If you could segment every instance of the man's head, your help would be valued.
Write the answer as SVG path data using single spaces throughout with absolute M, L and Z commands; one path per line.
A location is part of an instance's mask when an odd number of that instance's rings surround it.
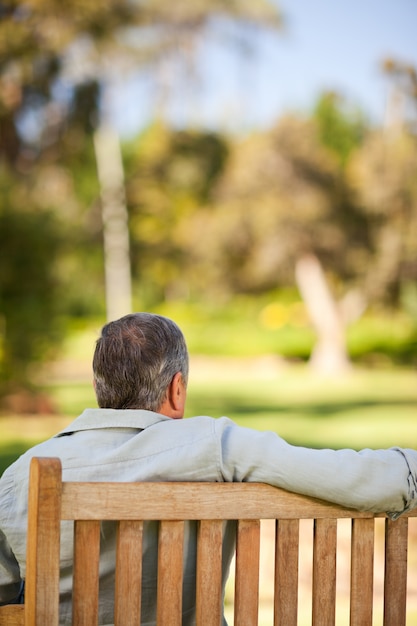
M 181 407 L 175 407 L 175 415 L 170 415 L 170 406 L 177 401 L 170 394 L 184 392 L 183 405 L 185 401 L 185 393 L 188 377 L 188 353 L 184 337 L 178 326 L 170 319 L 150 313 L 133 313 L 105 325 L 97 342 L 93 360 L 94 381 L 98 405 L 103 408 L 128 409 L 144 409 L 161 412 L 162 407 L 168 408 L 164 413 L 173 417 L 180 417 Z

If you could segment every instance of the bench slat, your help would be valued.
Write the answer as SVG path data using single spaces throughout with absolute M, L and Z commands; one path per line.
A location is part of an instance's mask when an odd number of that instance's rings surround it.
M 299 549 L 299 519 L 292 520 L 276 520 L 275 570 L 274 599 L 274 626 L 296 626 L 298 613 L 298 571 Z
M 197 626 L 220 626 L 222 619 L 222 554 L 223 522 L 220 520 L 203 520 L 199 523 L 198 532 L 197 557 L 196 590 L 196 622 Z
M 168 521 L 164 520 L 160 522 L 158 545 L 158 572 L 157 595 L 157 623 L 162 625 L 181 626 L 182 622 L 182 586 L 183 562 L 184 522 L 178 521 Z
M 407 556 L 408 534 L 408 518 L 400 518 L 395 521 L 387 519 L 385 526 L 385 569 L 384 592 L 384 626 L 406 626 L 406 607 L 407 585 Z
M 239 520 L 237 526 L 236 559 L 235 588 L 235 603 L 234 620 L 235 626 L 240 626 L 244 624 L 247 626 L 256 626 L 258 622 L 259 582 L 260 544 L 260 519 L 256 520 Z
M 141 612 L 142 555 L 143 535 L 143 521 L 121 521 L 118 525 L 117 538 L 116 561 L 115 590 L 115 626 L 129 626 L 133 624 L 140 624 Z M 126 603 L 126 598 L 130 599 Z
M 350 604 L 350 626 L 360 626 L 364 624 L 372 624 L 373 604 L 374 550 L 374 530 L 375 522 L 371 519 L 354 519 L 352 523 L 351 554 L 351 581 Z
M 99 579 L 100 533 L 100 521 L 76 521 L 74 527 L 74 565 L 73 588 L 73 624 L 77 626 L 96 626 L 98 623 L 98 601 Z
M 313 588 L 312 621 L 313 626 L 322 626 L 324 623 L 327 626 L 334 626 L 335 622 L 336 573 L 337 526 L 337 520 L 333 519 L 315 519 L 314 524 L 313 557 Z

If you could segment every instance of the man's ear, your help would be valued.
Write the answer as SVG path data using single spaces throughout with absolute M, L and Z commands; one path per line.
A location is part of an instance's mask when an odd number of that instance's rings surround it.
M 171 381 L 167 390 L 167 395 L 159 412 L 162 414 L 175 419 L 179 419 L 183 417 L 184 413 L 186 397 L 186 387 L 181 372 L 177 372 Z
M 179 371 L 174 377 L 172 383 L 174 396 L 173 400 L 176 408 L 182 410 L 184 409 L 185 397 L 185 392 L 186 390 L 182 375 Z

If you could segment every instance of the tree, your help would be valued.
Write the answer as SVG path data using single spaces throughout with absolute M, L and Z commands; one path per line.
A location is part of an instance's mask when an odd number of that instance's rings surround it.
M 219 184 L 213 206 L 207 207 L 205 214 L 196 216 L 199 235 L 192 229 L 197 270 L 216 286 L 237 293 L 260 293 L 277 286 L 293 284 L 295 277 L 319 337 L 313 360 L 318 367 L 335 371 L 336 367 L 345 368 L 347 361 L 345 342 L 345 321 L 341 304 L 334 299 L 346 295 L 340 289 L 341 281 L 354 286 L 361 260 L 367 257 L 369 244 L 368 225 L 347 186 L 338 159 L 320 140 L 320 134 L 315 121 L 292 116 L 284 118 L 269 132 L 255 134 L 234 146 Z M 205 246 L 198 244 L 204 238 Z
M 366 133 L 367 126 L 362 113 L 358 110 L 350 110 L 347 106 L 345 101 L 336 92 L 325 92 L 320 97 L 317 102 L 313 111 L 313 118 L 317 125 L 319 139 L 321 144 L 331 150 L 338 158 L 342 167 L 346 165 L 352 152 L 362 144 Z
M 97 121 L 98 109 L 88 85 L 100 84 L 100 89 L 105 86 L 115 68 L 131 72 L 186 49 L 189 55 L 190 45 L 213 27 L 213 18 L 232 20 L 242 26 L 242 35 L 248 25 L 277 29 L 282 22 L 277 7 L 267 0 L 235 0 L 231 2 L 202 0 L 196 4 L 181 0 L 174 4 L 161 0 L 149 0 L 145 3 L 113 0 L 102 5 L 71 0 L 64 5 L 57 0 L 20 2 L 9 0 L 2 8 L 2 20 L 0 24 L 0 82 L 1 86 L 0 119 L 1 152 L 8 161 L 16 166 L 25 156 L 22 146 L 31 134 L 38 151 L 60 141 L 60 133 L 73 113 L 82 117 L 89 126 Z
M 0 319 L 2 340 L 0 354 L 0 396 L 26 384 L 30 373 L 30 365 L 45 356 L 45 350 L 51 355 L 50 347 L 56 342 L 60 335 L 59 314 L 60 290 L 54 264 L 62 235 L 53 212 L 43 211 L 39 213 L 28 211 L 15 212 L 8 201 L 8 196 L 13 192 L 10 188 L 2 193 L 3 208 L 0 217 Z
M 213 132 L 193 130 L 172 130 L 160 122 L 150 127 L 139 137 L 125 148 L 126 173 L 127 177 L 126 190 L 130 217 L 132 265 L 136 283 L 141 285 L 142 300 L 171 298 L 186 295 L 194 289 L 201 291 L 202 284 L 201 275 L 195 281 L 189 255 L 188 240 L 193 230 L 193 221 L 209 200 L 213 187 L 221 174 L 228 155 L 228 144 L 224 137 Z
M 317 128 L 313 120 L 290 116 L 281 119 L 271 131 L 256 133 L 231 147 L 231 153 L 212 200 L 205 213 L 205 221 L 199 217 L 202 232 L 210 232 L 213 243 L 213 256 L 209 263 L 218 268 L 214 281 L 220 281 L 235 292 L 257 292 L 275 287 L 279 282 L 287 284 L 292 281 L 295 262 L 300 255 L 313 253 L 342 277 L 348 278 L 356 272 L 356 251 L 366 250 L 368 239 L 366 225 L 345 186 L 336 158 L 320 143 Z M 197 247 L 195 254 L 200 255 Z
M 30 360 L 41 359 L 56 337 L 48 330 L 56 313 L 56 288 L 49 290 L 49 325 L 36 325 L 37 344 L 42 350 L 27 350 L 27 366 L 23 366 L 18 333 L 13 330 L 13 310 L 19 309 L 20 328 L 32 314 L 26 303 L 27 293 L 18 287 L 25 282 L 25 270 L 19 261 L 22 242 L 32 253 L 33 272 L 36 266 L 48 286 L 51 277 L 60 290 L 67 313 L 102 311 L 93 296 L 102 289 L 101 223 L 98 208 L 99 191 L 94 161 L 93 136 L 103 110 L 106 87 L 113 71 L 133 72 L 174 54 L 187 54 L 203 33 L 215 28 L 214 18 L 239 22 L 243 34 L 249 26 L 276 29 L 280 24 L 280 16 L 276 6 L 267 0 L 247 0 L 189 2 L 184 0 L 172 3 L 161 0 L 150 0 L 144 3 L 126 0 L 111 0 L 103 4 L 70 0 L 64 4 L 54 0 L 27 0 L 23 2 L 9 0 L 1 5 L 0 38 L 0 172 L 13 190 L 0 210 L 0 219 L 6 223 L 7 248 L 11 273 L 0 272 L 2 369 L 5 378 L 15 358 L 21 363 L 19 383 L 26 384 Z M 38 225 L 49 223 L 44 241 L 54 248 L 54 267 L 33 256 L 41 252 L 37 245 Z M 39 194 L 36 200 L 27 192 L 31 187 L 51 189 L 54 181 L 63 193 Z M 41 301 L 44 295 L 42 280 L 35 279 L 31 286 L 32 299 Z M 48 221 L 52 212 L 66 234 L 64 239 L 56 237 L 54 220 Z M 19 219 L 25 220 L 34 227 L 21 232 Z M 82 287 L 71 278 L 83 275 Z
M 417 138 L 404 129 L 396 132 L 376 132 L 369 136 L 363 146 L 352 159 L 348 171 L 351 184 L 356 194 L 364 215 L 369 225 L 371 254 L 363 271 L 362 289 L 368 303 L 381 303 L 391 306 L 398 305 L 402 287 L 417 280 L 417 267 L 415 261 L 417 257 Z
M 387 105 L 386 126 L 399 128 L 408 127 L 408 130 L 415 135 L 417 131 L 417 69 L 413 66 L 393 58 L 385 58 L 381 64 L 382 70 L 390 80 L 390 94 Z

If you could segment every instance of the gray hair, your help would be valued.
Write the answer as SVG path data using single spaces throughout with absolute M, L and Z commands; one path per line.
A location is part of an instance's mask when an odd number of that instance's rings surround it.
M 177 325 L 170 319 L 159 315 L 147 313 L 133 313 L 106 324 L 102 329 L 101 336 L 97 341 L 93 361 L 93 368 L 96 393 L 98 404 L 101 408 L 128 409 L 145 409 L 158 412 L 167 394 L 168 387 L 176 373 L 181 372 L 185 386 L 188 380 L 188 352 L 183 334 Z

